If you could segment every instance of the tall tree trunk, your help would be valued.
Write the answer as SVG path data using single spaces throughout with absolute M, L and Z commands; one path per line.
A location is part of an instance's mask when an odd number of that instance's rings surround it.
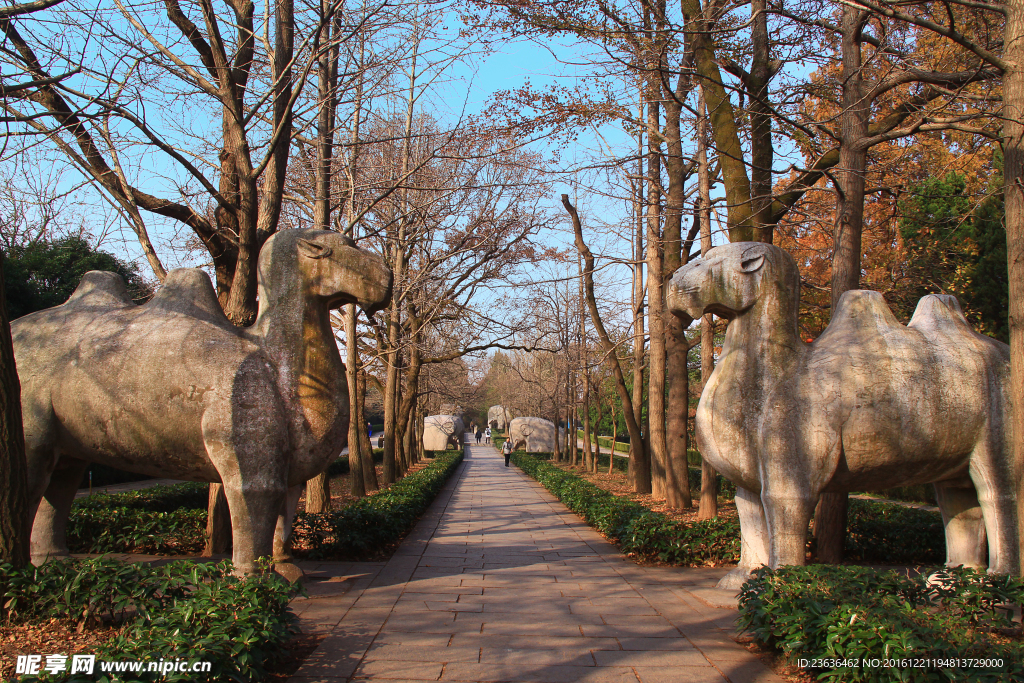
M 232 543 L 232 534 L 230 514 L 222 483 L 210 483 L 208 491 L 208 509 L 206 533 L 206 542 L 202 556 L 209 557 L 214 555 L 227 553 L 231 549 Z
M 357 312 L 354 304 L 347 304 L 344 310 L 344 324 L 346 336 L 346 378 L 349 390 L 350 423 L 348 433 L 348 444 L 349 448 L 348 459 L 350 475 L 350 494 L 361 497 L 366 495 L 367 491 L 365 486 L 363 468 L 363 452 L 362 433 L 366 431 L 366 425 L 361 415 L 358 379 L 359 366 L 357 330 Z
M 655 136 L 649 134 L 647 154 L 647 251 L 646 255 L 648 304 L 649 340 L 648 434 L 651 458 L 652 496 L 656 499 L 666 499 L 667 458 L 667 449 L 665 427 L 665 380 L 666 348 L 664 319 L 663 276 L 663 252 L 661 228 L 661 144 Z M 647 93 L 647 126 L 650 131 L 660 130 L 660 90 L 656 77 L 652 73 L 649 77 Z
M 589 471 L 592 469 L 593 461 L 591 434 L 590 395 L 589 374 L 589 370 L 584 369 L 583 417 L 582 425 L 583 429 L 583 451 L 584 455 L 583 462 L 584 467 Z
M 753 240 L 751 188 L 740 140 L 739 121 L 724 83 L 715 52 L 716 35 L 713 16 L 716 10 L 712 2 L 703 7 L 700 0 L 681 0 L 680 4 L 686 23 L 686 40 L 692 49 L 694 68 L 699 81 L 707 112 L 706 117 L 710 119 L 710 133 L 713 138 L 725 191 L 728 215 L 729 242 Z
M 754 241 L 773 243 L 773 227 L 771 218 L 773 147 L 771 136 L 771 111 L 768 103 L 769 83 L 777 67 L 772 64 L 770 57 L 770 46 L 767 22 L 766 0 L 751 0 L 751 42 L 753 55 L 750 73 L 748 79 L 751 146 L 751 168 L 750 181 L 753 209 Z
M 644 255 L 645 216 L 644 205 L 645 201 L 644 142 L 643 131 L 638 136 L 636 194 L 633 201 L 636 222 L 633 248 L 632 299 L 634 327 L 632 389 L 630 403 L 635 420 L 640 424 L 644 403 L 645 332 Z M 652 488 L 650 455 L 642 441 L 634 441 L 631 433 L 628 469 L 628 478 L 635 493 L 650 493 Z M 643 91 L 640 92 L 639 117 L 643 118 L 644 110 Z M 625 413 L 626 406 L 624 402 L 623 407 Z
M 379 490 L 379 484 L 373 454 L 372 444 L 368 433 L 363 429 L 359 431 L 361 444 L 360 453 L 362 460 L 363 486 L 366 494 Z M 357 394 L 358 400 L 358 420 L 361 425 L 367 422 L 365 415 L 366 376 L 364 371 L 360 371 L 357 376 L 358 388 Z
M 561 439 L 559 435 L 560 415 L 560 407 L 557 399 L 558 393 L 557 379 L 558 375 L 556 375 L 556 385 L 553 403 L 553 423 L 555 426 L 554 450 L 553 457 L 555 462 L 561 462 L 562 458 L 562 446 Z
M 837 183 L 837 203 L 831 288 L 832 312 L 834 316 L 839 299 L 844 292 L 858 288 L 861 268 L 861 241 L 864 211 L 867 150 L 862 143 L 867 136 L 870 108 L 862 69 L 861 34 L 866 13 L 844 4 L 842 11 L 842 61 L 843 107 L 841 114 L 840 161 L 834 172 Z M 847 521 L 848 497 L 846 493 L 823 493 L 820 498 L 815 514 L 814 532 L 817 542 L 817 557 L 820 562 L 840 563 L 844 555 Z
M 1017 483 L 1018 535 L 1020 542 L 1020 557 L 1024 559 L 1024 403 L 1021 399 L 1024 395 L 1024 186 L 1020 183 L 1024 175 L 1024 0 L 1008 0 L 1005 4 L 1007 15 L 1004 31 L 1004 56 L 1009 65 L 1004 75 L 1003 104 L 1004 193 L 1009 285 L 1009 336 L 1011 365 L 1010 382 L 1010 394 L 1013 398 L 1012 444 Z M 1024 577 L 1024 562 L 1020 573 Z
M 331 499 L 329 479 L 326 471 L 307 481 L 306 489 L 305 512 L 318 513 L 329 512 L 331 508 Z
M 617 439 L 617 431 L 618 423 L 614 408 L 614 402 L 613 404 L 611 413 L 613 429 L 608 473 L 612 475 L 614 468 L 614 460 L 616 451 Z
M 562 202 L 572 219 L 577 250 L 583 257 L 585 265 L 584 273 L 585 293 L 591 320 L 600 341 L 605 360 L 613 373 L 615 389 L 624 408 L 623 413 L 631 442 L 631 452 L 642 456 L 643 442 L 638 415 L 624 407 L 631 405 L 630 398 L 625 379 L 616 351 L 616 346 L 608 334 L 600 317 L 594 292 L 593 274 L 595 261 L 593 256 L 583 239 L 582 225 L 575 208 L 569 201 L 568 195 L 562 194 Z
M 31 525 L 28 494 L 27 463 L 22 416 L 20 384 L 16 368 L 11 331 L 6 308 L 6 296 L 3 271 L 4 253 L 0 250 L 0 410 L 2 415 L 0 425 L 0 509 L 0 561 L 9 563 L 18 568 L 26 566 L 30 558 L 30 537 Z
M 383 464 L 383 484 L 387 485 L 395 482 L 398 477 L 399 463 L 397 462 L 396 433 L 397 399 L 396 394 L 399 381 L 398 360 L 398 337 L 400 330 L 398 319 L 398 311 L 393 303 L 389 318 L 389 343 L 390 348 L 386 355 L 387 363 L 386 379 L 384 389 L 384 441 Z
M 712 466 L 702 457 L 701 480 L 701 494 L 698 511 L 697 520 L 706 520 L 715 518 L 718 514 L 717 498 L 718 494 L 718 474 Z M 712 314 L 707 314 L 702 317 L 701 326 L 701 384 L 702 390 L 709 380 L 714 368 L 714 323 Z
M 667 388 L 665 430 L 667 467 L 666 472 L 666 500 L 668 507 L 682 509 L 692 507 L 692 499 L 689 483 L 687 458 L 688 444 L 689 374 L 687 365 L 689 345 L 685 332 L 691 320 L 674 315 L 663 308 L 665 335 L 665 377 Z M 664 134 L 666 139 L 665 165 L 668 178 L 668 189 L 665 204 L 664 263 L 663 284 L 688 258 L 689 244 L 684 255 L 683 216 L 688 168 L 683 157 L 680 119 L 682 106 L 690 90 L 689 79 L 679 76 L 675 92 L 670 97 L 666 97 Z
M 698 103 L 697 135 L 698 193 L 695 220 L 699 221 L 702 257 L 712 248 L 711 227 L 710 172 L 707 153 L 706 107 L 702 87 Z M 717 517 L 717 472 L 702 457 L 701 494 L 698 512 L 698 520 L 705 520 Z M 704 389 L 714 369 L 714 325 L 712 313 L 702 316 L 701 327 L 701 392 Z

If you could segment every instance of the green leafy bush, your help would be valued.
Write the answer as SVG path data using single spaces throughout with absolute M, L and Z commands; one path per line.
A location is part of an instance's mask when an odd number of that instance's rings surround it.
M 299 513 L 296 517 L 294 532 L 297 546 L 308 548 L 307 555 L 312 559 L 337 559 L 362 558 L 378 553 L 400 539 L 414 523 L 432 501 L 451 473 L 463 459 L 463 451 L 437 452 L 433 462 L 423 469 L 402 479 L 388 488 L 368 497 L 362 498 L 341 510 L 322 513 Z
M 208 483 L 185 482 L 179 484 L 154 486 L 149 488 L 110 494 L 104 493 L 96 493 L 91 496 L 75 499 L 72 510 L 87 509 L 101 509 L 124 508 L 152 512 L 173 512 L 181 509 L 194 510 L 206 510 L 208 505 Z
M 113 494 L 98 494 L 76 500 L 72 507 L 67 528 L 67 543 L 71 552 L 88 553 L 123 552 L 162 554 L 189 554 L 201 551 L 205 544 L 206 514 L 208 495 L 208 483 L 183 483 Z
M 98 553 L 115 552 L 161 554 L 192 554 L 203 550 L 205 541 L 207 510 L 180 510 L 173 512 L 149 512 L 126 507 L 103 509 L 73 509 L 67 528 L 67 543 L 71 552 L 84 553 Z
M 656 560 L 682 566 L 700 566 L 726 564 L 737 561 L 739 554 L 739 522 L 718 519 L 688 525 L 677 522 L 638 503 L 614 495 L 586 481 L 580 477 L 526 454 L 516 453 L 512 455 L 514 464 L 543 485 L 570 509 L 619 545 L 624 552 L 641 560 Z
M 865 567 L 819 565 L 806 567 L 761 568 L 741 589 L 739 626 L 751 632 L 757 640 L 798 662 L 805 659 L 821 680 L 847 683 L 900 681 L 923 683 L 955 680 L 984 682 L 1024 680 L 1024 642 L 999 636 L 1003 629 L 1014 626 L 1011 611 L 1004 606 L 1024 602 L 1024 583 L 1017 577 L 994 576 L 968 569 L 940 569 L 934 574 L 927 572 L 912 578 L 893 570 L 881 571 Z
M 938 513 L 890 503 L 852 499 L 849 504 L 848 531 L 846 546 L 847 560 L 888 564 L 935 564 L 945 561 L 945 537 L 941 517 Z
M 6 606 L 6 620 L 15 623 L 33 623 L 55 618 L 84 622 L 96 620 L 123 625 L 122 631 L 95 652 L 97 661 L 180 659 L 209 661 L 212 671 L 205 673 L 131 673 L 128 680 L 205 681 L 254 681 L 264 678 L 266 663 L 295 631 L 295 617 L 286 608 L 295 588 L 275 574 L 265 570 L 259 575 L 242 579 L 231 576 L 232 565 L 227 560 L 213 565 L 180 560 L 157 568 L 143 563 L 128 564 L 107 558 L 49 562 L 40 567 L 16 569 L 7 564 L 0 565 L 0 586 Z M 120 680 L 116 675 L 99 673 L 99 678 L 65 675 L 39 677 L 44 680 L 83 680 L 109 682 Z

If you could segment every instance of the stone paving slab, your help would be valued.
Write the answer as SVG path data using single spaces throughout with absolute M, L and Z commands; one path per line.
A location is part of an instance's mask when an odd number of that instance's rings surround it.
M 307 573 L 309 597 L 292 601 L 303 631 L 329 634 L 291 679 L 292 683 L 326 683 L 454 681 L 469 683 L 682 683 L 696 682 L 773 683 L 782 681 L 729 636 L 736 618 L 735 595 L 714 588 L 727 569 L 686 569 L 637 566 L 516 467 L 504 468 L 502 458 L 491 445 L 468 445 L 466 459 L 390 561 L 383 563 L 301 563 Z

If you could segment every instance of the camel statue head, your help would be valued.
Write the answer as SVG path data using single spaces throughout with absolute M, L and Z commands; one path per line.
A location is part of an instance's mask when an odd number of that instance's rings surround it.
M 696 319 L 708 312 L 730 320 L 753 306 L 756 302 L 767 297 L 774 299 L 798 298 L 799 286 L 799 272 L 793 259 L 787 252 L 773 245 L 759 242 L 736 242 L 713 248 L 702 258 L 680 267 L 671 278 L 666 296 L 667 307 L 675 314 L 684 313 Z
M 286 295 L 286 291 L 299 286 L 301 294 L 332 309 L 351 303 L 357 304 L 370 315 L 386 306 L 391 298 L 393 276 L 383 259 L 376 255 L 358 248 L 353 240 L 337 232 L 306 229 L 302 230 L 282 230 L 272 236 L 260 252 L 259 263 L 260 300 L 269 302 Z

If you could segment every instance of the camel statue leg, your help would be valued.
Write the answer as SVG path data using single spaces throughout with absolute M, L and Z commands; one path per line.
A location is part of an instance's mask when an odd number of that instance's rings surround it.
M 304 483 L 295 486 L 289 487 L 284 505 L 277 519 L 273 546 L 274 550 L 273 558 L 275 563 L 289 562 L 293 561 L 292 552 L 292 540 L 293 524 L 299 498 L 303 489 Z
M 232 559 L 235 575 L 250 575 L 256 572 L 256 559 L 263 557 L 272 557 L 274 534 L 278 512 L 284 503 L 286 493 L 284 489 L 276 490 L 271 477 L 267 477 L 266 484 L 255 486 L 251 482 L 247 485 L 236 479 L 224 480 L 224 489 L 228 504 L 231 520 L 233 544 Z
M 1016 497 L 1009 439 L 991 429 L 989 438 L 978 443 L 970 457 L 969 473 L 977 492 L 987 534 L 989 555 L 989 572 L 996 574 L 1017 575 L 1019 571 L 1019 557 Z
M 737 486 L 735 500 L 741 528 L 741 552 L 738 566 L 717 583 L 719 588 L 733 590 L 739 589 L 755 569 L 767 564 L 769 560 L 768 533 L 764 511 L 759 494 Z
M 970 480 L 966 481 L 936 483 L 934 487 L 944 526 L 947 552 L 946 565 L 950 567 L 963 566 L 974 568 L 983 568 L 987 566 L 987 541 L 985 525 L 977 494 Z
M 770 482 L 762 485 L 761 501 L 764 507 L 769 541 L 769 566 L 776 568 L 783 565 L 805 565 L 806 556 L 807 530 L 818 496 L 817 492 L 812 493 L 806 485 L 783 483 L 772 486 Z
M 51 558 L 69 555 L 66 539 L 66 529 L 71 507 L 84 473 L 88 465 L 85 461 L 64 456 L 59 460 L 56 467 L 50 475 L 48 484 L 38 504 L 34 518 L 31 535 L 30 550 L 32 563 L 38 565 Z
M 203 440 L 209 457 L 220 477 L 228 504 L 232 529 L 234 574 L 242 576 L 255 573 L 257 558 L 272 558 L 275 527 L 286 498 L 287 466 L 284 455 L 287 451 L 286 420 L 276 411 L 272 396 L 257 393 L 246 396 L 246 401 L 233 400 L 211 405 L 202 417 Z M 249 379 L 241 370 L 235 380 L 244 387 Z M 268 462 L 267 453 L 280 454 Z M 261 368 L 254 368 L 255 375 Z

